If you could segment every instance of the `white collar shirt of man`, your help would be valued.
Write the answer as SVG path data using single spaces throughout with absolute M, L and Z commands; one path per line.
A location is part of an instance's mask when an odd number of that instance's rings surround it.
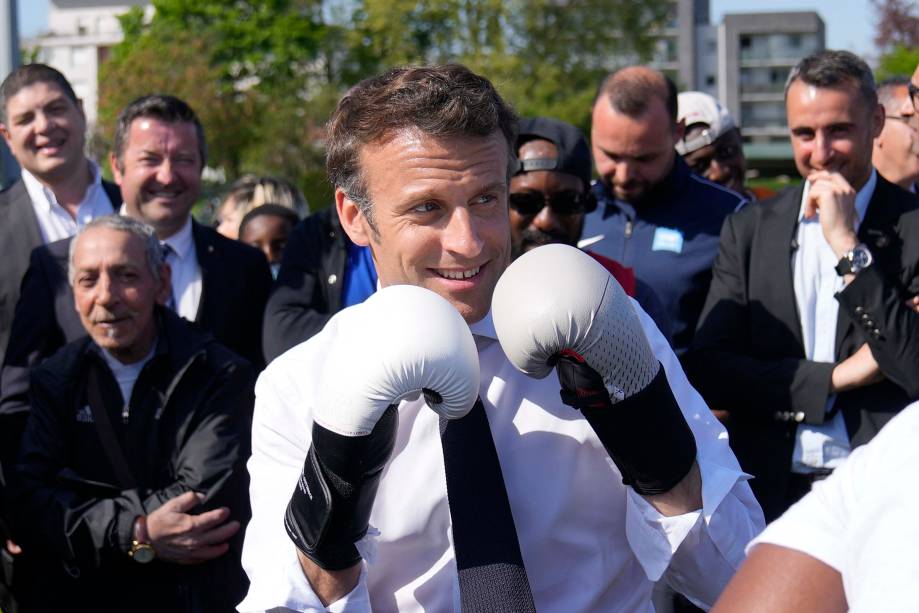
M 670 346 L 641 308 L 633 301 L 656 356 L 661 360 L 672 388 L 698 443 L 698 462 L 703 480 L 703 510 L 666 518 L 623 483 L 620 474 L 583 416 L 561 403 L 556 375 L 534 381 L 513 368 L 497 342 L 484 342 L 481 337 L 496 338 L 490 315 L 470 327 L 477 338 L 482 377 L 480 392 L 497 450 L 536 607 L 541 613 L 580 611 L 654 611 L 650 600 L 653 583 L 662 577 L 702 606 L 711 606 L 743 558 L 743 548 L 763 527 L 763 515 L 729 446 L 725 431 L 687 380 Z M 283 524 L 285 509 L 299 477 L 311 440 L 311 406 L 318 388 L 315 377 L 328 350 L 336 341 L 336 321 L 334 317 L 321 333 L 277 358 L 262 374 L 257 382 L 251 457 L 248 464 L 253 515 L 244 540 L 243 564 L 251 582 L 249 593 L 238 609 L 243 612 L 272 610 L 327 611 L 397 611 L 459 611 L 459 591 L 453 550 L 438 416 L 419 399 L 401 402 L 395 451 L 381 481 L 370 520 L 371 529 L 359 545 L 366 558 L 358 585 L 345 597 L 325 608 L 310 588 Z
M 807 201 L 809 183 L 805 183 L 797 233 L 798 248 L 793 256 L 793 273 L 795 297 L 801 325 L 806 359 L 819 362 L 835 362 L 835 343 L 839 304 L 834 295 L 843 289 L 843 278 L 834 271 L 838 260 L 824 237 L 818 215 L 810 220 L 803 220 L 804 206 Z M 833 469 L 842 463 L 850 453 L 851 447 L 842 413 L 838 412 L 833 418 L 821 425 L 798 424 L 791 471 L 805 474 L 820 469 Z M 856 195 L 855 207 L 857 216 L 856 231 L 864 218 L 877 182 L 877 172 L 872 170 L 870 178 Z M 827 400 L 826 411 L 831 410 L 837 396 L 831 395 Z
M 77 209 L 75 218 L 59 204 L 53 192 L 45 186 L 27 170 L 22 169 L 21 173 L 23 182 L 29 196 L 38 221 L 40 231 L 45 244 L 68 238 L 76 234 L 78 228 L 98 217 L 112 214 L 113 206 L 101 183 L 101 175 L 98 165 L 90 161 L 90 166 L 93 178 L 87 187 L 84 197 Z
M 192 219 L 190 215 L 180 230 L 162 242 L 169 246 L 171 250 L 166 260 L 171 269 L 171 281 L 176 313 L 190 322 L 194 322 L 198 313 L 202 291 L 202 273 L 197 258 L 192 228 Z
M 761 543 L 768 543 L 806 553 L 841 573 L 847 603 L 851 612 L 919 611 L 919 592 L 914 585 L 919 572 L 919 559 L 915 554 L 914 544 L 919 542 L 919 524 L 915 519 L 919 511 L 919 490 L 903 479 L 902 475 L 915 475 L 919 468 L 919 403 L 913 403 L 891 420 L 870 443 L 854 450 L 846 462 L 827 479 L 816 483 L 812 491 L 772 524 L 749 545 L 748 550 Z

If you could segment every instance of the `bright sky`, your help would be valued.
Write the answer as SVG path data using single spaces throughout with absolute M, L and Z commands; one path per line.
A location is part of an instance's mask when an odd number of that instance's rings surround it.
M 817 12 L 826 23 L 827 47 L 852 50 L 870 61 L 875 54 L 873 40 L 876 14 L 869 0 L 710 0 L 710 15 L 712 23 L 719 23 L 725 13 L 776 11 L 799 11 L 812 10 Z M 20 36 L 24 38 L 34 36 L 46 29 L 49 0 L 17 0 Z

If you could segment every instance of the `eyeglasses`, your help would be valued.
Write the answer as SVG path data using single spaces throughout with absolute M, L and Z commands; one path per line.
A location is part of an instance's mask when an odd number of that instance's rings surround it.
M 906 117 L 894 115 L 885 115 L 885 118 L 889 120 L 894 120 L 899 121 L 904 123 L 908 123 L 909 119 Z
M 536 216 L 547 204 L 554 213 L 561 216 L 568 216 L 583 213 L 587 210 L 588 206 L 589 195 L 572 191 L 558 192 L 548 196 L 541 192 L 533 191 L 523 191 L 509 194 L 509 205 L 519 214 L 526 217 Z
M 915 112 L 919 113 L 919 88 L 911 82 L 908 85 L 908 92 L 912 102 L 913 106 Z

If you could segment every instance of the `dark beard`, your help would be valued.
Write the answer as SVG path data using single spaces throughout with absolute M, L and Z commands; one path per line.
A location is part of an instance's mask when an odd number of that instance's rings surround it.
M 521 233 L 521 239 L 519 247 L 515 248 L 512 254 L 514 260 L 529 249 L 544 245 L 557 243 L 575 246 L 569 239 L 567 235 L 562 232 L 547 232 L 529 227 Z

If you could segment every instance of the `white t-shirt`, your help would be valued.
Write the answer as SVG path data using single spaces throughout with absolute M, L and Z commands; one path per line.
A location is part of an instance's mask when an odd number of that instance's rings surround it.
M 470 327 L 477 338 L 481 371 L 480 393 L 496 447 L 535 604 L 540 613 L 583 611 L 651 612 L 652 583 L 662 578 L 703 606 L 711 606 L 744 557 L 744 545 L 763 528 L 763 515 L 731 450 L 724 429 L 687 380 L 672 349 L 646 313 L 633 301 L 644 329 L 697 442 L 697 458 L 703 481 L 703 510 L 666 518 L 622 482 L 622 477 L 582 414 L 561 403 L 557 376 L 532 380 L 511 366 L 496 339 L 491 316 Z M 327 610 L 388 612 L 459 611 L 459 597 L 438 416 L 419 399 L 401 402 L 395 450 L 381 480 L 369 524 L 378 531 L 375 560 L 365 564 L 358 587 Z M 336 339 L 338 325 L 349 308 L 334 317 L 322 332 L 274 360 L 258 379 L 249 466 L 252 515 L 246 534 L 242 561 L 252 585 L 239 611 L 325 611 L 300 569 L 295 548 L 284 529 L 283 517 L 311 442 L 311 406 L 315 400 L 323 360 Z
M 919 544 L 919 489 L 916 485 L 919 472 L 919 403 L 913 403 L 887 424 L 870 443 L 853 451 L 846 462 L 827 479 L 816 483 L 811 492 L 772 524 L 748 546 L 748 550 L 760 543 L 770 543 L 803 552 L 834 568 L 841 574 L 850 612 L 919 611 L 919 556 L 915 553 Z

